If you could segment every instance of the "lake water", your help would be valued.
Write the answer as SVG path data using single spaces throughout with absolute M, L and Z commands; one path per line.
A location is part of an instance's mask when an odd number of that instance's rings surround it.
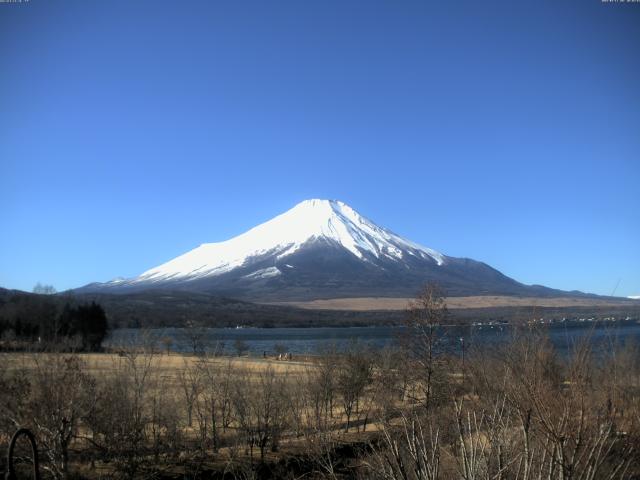
M 230 354 L 236 353 L 236 343 L 240 341 L 247 346 L 251 355 L 260 356 L 265 352 L 269 354 L 282 350 L 296 354 L 312 354 L 327 348 L 334 348 L 341 352 L 355 343 L 381 348 L 393 344 L 403 332 L 403 327 L 377 326 L 344 328 L 329 327 L 325 328 L 274 328 L 202 329 L 201 340 L 207 350 L 211 351 L 215 350 Z M 614 344 L 622 344 L 628 341 L 640 343 L 640 323 L 633 321 L 562 323 L 541 326 L 548 331 L 550 339 L 560 353 L 567 353 L 577 343 L 586 339 L 597 349 L 608 349 Z M 510 341 L 514 334 L 514 327 L 507 325 L 482 325 L 484 326 L 442 327 L 443 343 L 452 352 L 460 351 L 463 341 L 466 349 L 476 346 L 488 346 Z M 163 340 L 169 338 L 171 351 L 188 352 L 192 349 L 188 330 L 177 328 L 167 328 L 143 331 L 136 329 L 118 329 L 112 332 L 106 344 L 113 347 L 124 346 L 137 346 L 151 342 L 159 349 L 167 348 Z

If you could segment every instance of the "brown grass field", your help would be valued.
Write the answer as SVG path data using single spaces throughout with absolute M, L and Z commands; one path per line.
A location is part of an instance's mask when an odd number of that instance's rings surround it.
M 435 306 L 427 322 L 417 309 L 408 318 L 414 330 L 397 349 L 372 350 L 354 345 L 345 352 L 328 351 L 314 356 L 295 356 L 293 361 L 241 356 L 199 356 L 158 350 L 152 345 L 106 353 L 0 352 L 0 448 L 4 449 L 16 428 L 25 426 L 35 431 L 50 480 L 90 480 L 265 479 L 442 480 L 452 478 L 525 479 L 523 471 L 546 471 L 545 480 L 640 479 L 640 350 L 631 343 L 596 352 L 587 343 L 577 346 L 567 359 L 556 353 L 544 327 L 521 326 L 512 340 L 489 348 L 471 348 L 464 356 L 432 354 L 441 341 L 433 329 L 445 315 L 440 299 L 426 295 L 421 301 L 424 309 Z M 439 470 L 437 475 L 403 476 L 405 466 L 413 471 L 426 468 Z
M 221 366 L 225 366 L 230 362 L 237 369 L 254 373 L 266 371 L 270 366 L 279 375 L 290 376 L 305 373 L 309 367 L 313 367 L 313 362 L 308 359 L 297 361 L 282 361 L 272 358 L 258 358 L 230 356 L 221 356 L 206 359 L 207 362 Z M 171 354 L 159 353 L 152 356 L 152 367 L 155 372 L 165 378 L 176 378 L 180 372 L 202 361 L 202 357 L 171 352 Z M 78 353 L 77 355 L 84 363 L 87 373 L 94 375 L 107 375 L 115 370 L 124 361 L 123 357 L 116 353 Z M 36 368 L 36 362 L 47 363 L 49 357 L 58 356 L 58 353 L 5 353 L 0 353 L 0 361 L 6 370 Z
M 445 300 L 449 309 L 489 308 L 496 307 L 596 307 L 619 306 L 640 306 L 640 301 L 629 299 L 614 299 L 578 298 L 561 297 L 556 298 L 516 297 L 506 296 L 469 296 L 465 297 L 449 297 Z M 274 304 L 291 306 L 308 309 L 333 310 L 376 311 L 384 310 L 391 311 L 405 310 L 412 298 L 357 297 L 352 298 L 324 299 L 310 301 L 288 302 L 279 302 Z
M 149 371 L 149 385 L 145 394 L 157 395 L 170 400 L 176 406 L 183 437 L 187 450 L 194 450 L 199 439 L 198 420 L 194 411 L 193 425 L 187 426 L 187 413 L 181 376 L 202 367 L 203 362 L 222 371 L 230 367 L 231 382 L 236 382 L 242 375 L 252 384 L 258 384 L 273 372 L 276 378 L 282 381 L 292 393 L 318 366 L 315 358 L 298 356 L 298 360 L 289 361 L 272 358 L 258 358 L 230 356 L 204 357 L 178 353 L 130 351 L 125 353 L 76 353 L 72 354 L 19 352 L 0 352 L 0 363 L 3 375 L 22 372 L 30 376 L 47 370 L 49 365 L 59 362 L 61 358 L 78 357 L 82 363 L 83 372 L 101 382 L 126 372 L 132 373 L 130 361 L 136 363 L 141 372 Z M 215 455 L 209 453 L 209 458 L 199 467 L 222 471 L 233 461 L 243 464 L 249 461 L 247 450 L 237 446 L 238 426 L 234 426 L 219 435 L 225 446 L 218 449 Z M 368 423 L 366 432 L 357 427 L 345 432 L 344 427 L 346 417 L 342 411 L 340 402 L 336 399 L 332 409 L 330 430 L 333 440 L 348 444 L 367 441 L 371 434 L 379 430 L 380 424 L 372 419 Z M 275 463 L 282 459 L 298 455 L 308 456 L 316 446 L 307 435 L 295 435 L 290 432 L 280 438 L 280 448 L 277 453 L 267 449 L 264 461 Z M 110 463 L 97 462 L 92 469 L 82 462 L 74 461 L 74 469 L 86 478 L 112 477 L 114 470 Z M 162 467 L 158 465 L 158 469 L 168 475 L 187 475 L 187 470 L 177 465 Z M 72 450 L 79 451 L 84 447 L 78 442 L 74 442 Z M 310 412 L 302 411 L 302 418 L 311 421 Z M 363 404 L 370 404 L 374 398 L 361 399 Z M 78 431 L 84 435 L 87 430 L 82 426 Z M 6 439 L 0 434 L 0 441 Z M 157 391 L 159 385 L 162 391 Z M 259 454 L 254 452 L 254 458 Z

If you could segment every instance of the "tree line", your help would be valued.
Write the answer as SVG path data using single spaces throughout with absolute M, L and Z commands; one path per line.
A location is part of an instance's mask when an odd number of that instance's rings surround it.
M 102 341 L 106 338 L 109 328 L 106 314 L 102 306 L 94 301 L 79 303 L 68 297 L 57 298 L 47 294 L 34 294 L 14 293 L 0 301 L 0 347 L 4 349 L 31 348 L 35 345 L 41 348 L 52 345 L 69 348 L 78 351 L 95 351 L 101 348 Z

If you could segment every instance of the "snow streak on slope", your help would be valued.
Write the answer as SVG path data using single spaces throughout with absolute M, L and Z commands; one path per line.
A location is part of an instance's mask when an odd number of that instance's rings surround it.
M 368 256 L 377 258 L 386 257 L 400 262 L 407 255 L 433 259 L 437 265 L 443 265 L 446 257 L 435 251 L 406 240 L 364 218 L 349 206 L 339 201 L 317 200 L 307 200 L 281 215 L 225 242 L 204 244 L 189 252 L 146 272 L 134 279 L 133 283 L 175 280 L 193 280 L 222 274 L 244 265 L 253 258 L 271 255 L 280 260 L 297 251 L 305 244 L 318 240 L 324 240 L 342 247 L 363 261 L 368 261 Z M 265 272 L 256 272 L 257 276 L 272 276 L 281 273 L 276 269 Z

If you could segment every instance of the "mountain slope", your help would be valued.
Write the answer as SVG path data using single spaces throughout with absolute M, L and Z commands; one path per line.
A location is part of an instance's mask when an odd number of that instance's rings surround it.
M 276 262 L 294 254 L 310 244 L 321 241 L 338 246 L 358 259 L 365 261 L 370 257 L 401 260 L 407 254 L 425 259 L 429 258 L 438 264 L 443 263 L 443 256 L 437 252 L 407 241 L 361 216 L 350 207 L 339 201 L 309 200 L 297 205 L 289 211 L 226 242 L 204 244 L 191 251 L 140 275 L 133 283 L 173 280 L 192 280 L 221 275 L 265 256 L 274 259 L 274 268 L 252 272 L 257 277 L 266 277 L 278 275 L 280 270 L 275 268 Z
M 469 259 L 450 257 L 405 239 L 363 217 L 350 207 L 339 201 L 307 200 L 281 215 L 225 242 L 204 244 L 176 258 L 149 270 L 132 279 L 120 279 L 105 283 L 90 284 L 79 291 L 123 293 L 156 289 L 168 289 L 212 293 L 257 301 L 312 300 L 322 298 L 339 298 L 359 296 L 413 296 L 426 281 L 439 282 L 449 295 L 508 295 L 559 296 L 567 293 L 537 286 L 525 286 L 483 263 Z

